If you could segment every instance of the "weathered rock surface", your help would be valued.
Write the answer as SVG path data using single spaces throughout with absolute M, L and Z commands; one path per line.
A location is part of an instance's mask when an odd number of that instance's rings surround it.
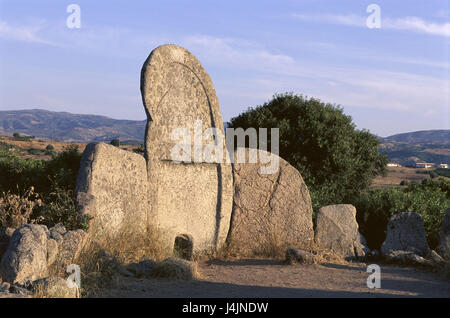
M 164 278 L 174 280 L 192 280 L 198 276 L 196 264 L 195 262 L 190 261 L 178 258 L 168 258 L 156 264 L 151 272 L 151 276 L 155 278 Z
M 391 263 L 401 264 L 406 265 L 417 265 L 431 267 L 435 265 L 435 263 L 431 260 L 425 259 L 424 257 L 420 256 L 413 252 L 409 251 L 400 250 L 396 250 L 394 251 L 389 252 L 391 253 L 385 255 L 386 260 Z
M 180 235 L 189 235 L 193 240 L 193 251 L 197 251 L 216 248 L 224 243 L 228 232 L 232 205 L 233 190 L 231 165 L 220 158 L 213 160 L 207 156 L 203 156 L 203 147 L 212 144 L 212 138 L 202 138 L 204 130 L 212 128 L 224 136 L 224 130 L 217 97 L 211 79 L 195 56 L 183 48 L 175 45 L 163 45 L 153 50 L 143 66 L 141 74 L 141 93 L 148 119 L 145 144 L 145 156 L 147 161 L 149 189 L 147 193 L 150 200 L 149 224 L 161 229 L 167 239 L 167 244 L 173 247 L 176 237 Z M 225 138 L 216 137 L 216 149 L 212 153 L 226 156 Z M 172 158 L 173 152 L 180 143 L 185 146 L 186 152 L 193 156 Z M 182 129 L 186 133 L 173 138 L 174 129 Z M 184 136 L 190 138 L 179 140 Z M 176 155 L 182 153 L 175 150 Z M 173 159 L 179 159 L 177 164 Z
M 295 249 L 290 248 L 286 250 L 286 259 L 285 257 L 286 262 L 290 264 L 294 263 L 307 264 L 313 264 L 315 261 L 315 255 L 307 251 L 296 249 Z
M 131 152 L 119 149 L 114 146 L 102 143 L 90 143 L 86 148 L 82 156 L 75 192 L 81 213 L 91 215 L 90 232 L 91 238 L 105 245 L 119 233 L 125 229 L 137 232 L 145 233 L 147 224 L 148 198 L 146 163 L 144 157 Z M 55 230 L 55 238 L 60 234 Z
M 58 253 L 58 242 L 55 240 L 51 238 L 48 238 L 47 243 L 47 264 L 49 267 L 52 263 L 53 264 L 57 257 Z
M 393 215 L 387 224 L 387 233 L 386 238 L 381 247 L 381 252 L 384 257 L 394 251 L 409 251 L 421 256 L 425 256 L 429 253 L 429 249 L 426 238 L 423 219 L 418 213 L 412 212 L 404 212 Z
M 239 163 L 237 159 L 238 152 L 235 153 L 235 162 L 233 166 L 234 185 L 235 189 L 232 215 L 230 229 L 227 241 L 230 247 L 242 254 L 264 253 L 265 249 L 275 245 L 284 248 L 288 246 L 295 248 L 309 248 L 313 240 L 312 207 L 308 189 L 299 172 L 282 158 L 264 151 L 260 151 L 264 157 L 271 155 L 278 163 L 278 169 L 273 173 L 267 174 L 261 173 L 261 167 L 267 167 L 272 164 L 261 162 L 259 154 L 257 163 L 251 163 L 246 159 L 246 163 Z M 245 149 L 246 158 L 250 150 Z
M 447 209 L 442 221 L 440 233 L 440 238 L 439 245 L 437 249 L 438 253 L 446 260 L 450 260 L 450 208 L 448 209 Z
M 370 249 L 367 248 L 365 239 L 359 232 L 359 227 L 356 218 L 356 209 L 354 206 L 347 204 L 340 204 L 322 207 L 317 213 L 316 219 L 315 242 L 321 247 L 329 250 L 346 258 L 363 257 L 370 253 Z
M 54 260 L 54 266 L 60 269 L 65 270 L 69 265 L 74 263 L 74 261 L 81 251 L 88 238 L 88 233 L 84 232 L 83 230 L 79 229 L 80 230 L 66 232 L 63 236 L 58 247 L 58 253 Z
M 49 229 L 50 234 L 50 238 L 54 239 L 59 245 L 62 242 L 63 238 L 63 236 L 67 231 L 63 224 L 61 223 L 59 223 L 53 227 Z
M 30 281 L 45 277 L 47 274 L 47 239 L 49 234 L 46 225 L 26 224 L 15 231 L 11 239 L 9 246 L 0 263 L 0 275 L 4 281 L 23 284 Z

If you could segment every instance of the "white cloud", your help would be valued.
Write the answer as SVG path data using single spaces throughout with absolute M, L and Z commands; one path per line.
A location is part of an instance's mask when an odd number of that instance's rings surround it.
M 222 38 L 200 35 L 186 37 L 182 40 L 182 44 L 190 50 L 198 54 L 200 59 L 210 61 L 214 63 L 218 63 L 237 66 L 247 69 L 252 69 L 257 68 L 261 70 L 273 70 L 282 67 L 290 66 L 294 61 L 292 57 L 283 54 L 270 52 L 265 48 L 253 42 L 234 38 Z
M 392 29 L 405 30 L 413 31 L 421 33 L 450 37 L 450 23 L 437 23 L 427 22 L 420 18 L 416 17 L 406 17 L 402 18 L 394 19 L 387 18 L 382 20 L 382 28 L 384 27 Z
M 381 12 L 381 29 L 389 29 L 410 31 L 420 33 L 442 36 L 446 37 L 450 37 L 450 23 L 442 23 L 428 22 L 423 19 L 418 17 L 384 18 Z M 335 24 L 356 27 L 366 27 L 366 23 L 367 17 L 355 15 L 333 15 L 329 14 L 313 15 L 298 14 L 294 13 L 292 16 L 297 19 L 304 21 Z
M 318 22 L 328 23 L 333 24 L 337 24 L 349 26 L 362 27 L 366 27 L 366 18 L 356 15 L 330 15 L 332 14 L 310 15 L 301 14 L 293 13 L 292 16 L 303 21 Z
M 11 24 L 5 21 L 0 21 L 0 37 L 13 40 L 25 42 L 37 43 L 51 45 L 56 45 L 54 42 L 46 40 L 40 37 L 38 33 L 44 28 L 45 22 L 43 21 L 38 23 L 34 25 L 20 26 L 11 25 Z
M 240 39 L 226 38 L 220 38 L 200 35 L 184 38 L 181 43 L 190 49 L 205 64 L 212 66 L 245 71 L 237 73 L 243 78 L 235 77 L 231 80 L 222 80 L 217 83 L 218 91 L 222 101 L 236 105 L 238 98 L 240 106 L 256 105 L 267 100 L 275 93 L 290 91 L 320 98 L 327 102 L 336 103 L 346 106 L 424 113 L 425 108 L 429 114 L 439 113 L 449 103 L 448 94 L 449 80 L 445 78 L 414 74 L 413 72 L 398 72 L 367 67 L 342 67 L 331 64 L 297 59 L 279 52 L 275 53 L 258 44 Z M 427 65 L 441 68 L 448 68 L 448 64 L 435 63 L 431 61 L 386 56 L 382 57 L 367 54 L 367 58 L 387 60 L 394 62 Z M 224 117 L 229 116 L 230 111 L 226 110 Z M 357 55 L 364 53 L 357 50 Z

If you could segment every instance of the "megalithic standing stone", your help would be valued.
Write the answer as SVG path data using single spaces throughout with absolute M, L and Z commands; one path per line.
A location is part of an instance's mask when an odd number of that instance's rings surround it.
M 141 72 L 141 93 L 147 116 L 147 124 L 145 140 L 145 155 L 147 163 L 150 211 L 148 215 L 148 227 L 157 226 L 173 245 L 177 237 L 187 237 L 192 240 L 194 252 L 217 247 L 224 243 L 229 229 L 232 208 L 233 186 L 231 165 L 226 161 L 226 153 L 225 139 L 215 138 L 219 148 L 223 148 L 223 161 L 212 163 L 198 155 L 206 144 L 211 142 L 204 138 L 199 141 L 198 128 L 195 136 L 196 125 L 201 122 L 202 132 L 212 127 L 224 136 L 224 129 L 218 101 L 213 84 L 209 76 L 195 56 L 185 49 L 175 45 L 163 45 L 153 50 L 145 62 Z M 190 139 L 187 143 L 191 150 L 192 161 L 180 162 L 173 161 L 172 152 L 179 140 L 174 140 L 172 135 L 175 129 L 186 129 L 189 133 Z

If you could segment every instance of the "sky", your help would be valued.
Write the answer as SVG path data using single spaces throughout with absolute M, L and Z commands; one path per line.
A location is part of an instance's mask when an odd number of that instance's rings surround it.
M 146 119 L 140 92 L 140 70 L 149 53 L 159 45 L 173 43 L 185 47 L 199 59 L 214 83 L 224 122 L 246 110 L 269 101 L 275 93 L 291 92 L 317 98 L 325 102 L 342 106 L 358 127 L 383 137 L 402 132 L 433 129 L 450 129 L 450 80 L 449 75 L 450 9 L 448 0 L 368 1 L 361 0 L 247 1 L 222 0 L 192 1 L 58 0 L 0 0 L 0 111 L 38 108 L 84 114 L 97 114 L 119 119 L 141 120 Z M 67 20 L 75 12 L 67 9 L 73 3 L 80 8 L 80 28 L 68 28 Z M 379 6 L 380 27 L 371 28 L 375 12 L 367 7 L 372 4 Z

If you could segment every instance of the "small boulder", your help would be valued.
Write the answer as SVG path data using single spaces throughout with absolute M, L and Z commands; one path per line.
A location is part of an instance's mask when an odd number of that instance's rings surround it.
M 426 259 L 414 253 L 415 252 L 401 250 L 397 250 L 389 253 L 390 254 L 385 255 L 386 260 L 391 263 L 407 265 L 415 265 L 431 267 L 434 265 L 433 261 L 429 260 Z
M 134 274 L 134 276 L 139 277 L 137 278 L 144 277 L 150 277 L 153 270 L 155 266 L 155 262 L 151 260 L 145 260 L 138 263 L 132 263 L 127 266 L 127 270 Z
M 9 290 L 11 286 L 10 284 L 6 282 L 2 282 L 1 284 L 0 282 L 0 293 L 7 292 L 9 292 Z
M 309 252 L 303 250 L 290 248 L 286 250 L 286 263 L 291 264 L 295 263 L 306 264 L 312 264 L 315 262 L 315 258 L 313 254 Z
M 26 288 L 16 285 L 11 285 L 9 292 L 13 294 L 19 295 L 22 296 L 32 296 L 32 292 Z
M 421 256 L 429 255 L 429 248 L 426 239 L 424 224 L 422 217 L 418 213 L 412 212 L 404 212 L 393 215 L 390 219 L 387 226 L 387 233 L 386 238 L 381 247 L 381 252 L 384 257 L 394 251 L 408 251 Z
M 151 275 L 154 278 L 165 278 L 173 280 L 191 280 L 197 277 L 197 270 L 196 263 L 186 260 L 178 258 L 169 258 L 157 264 L 153 268 Z
M 366 244 L 366 240 L 359 232 L 359 227 L 356 218 L 356 209 L 353 205 L 345 204 L 340 204 L 322 207 L 317 213 L 316 220 L 315 240 L 318 246 L 329 250 L 346 258 L 361 258 L 366 256 L 370 251 Z
M 437 249 L 438 253 L 446 260 L 450 260 L 450 208 L 448 209 L 447 209 L 442 221 L 440 232 L 440 238 L 439 245 Z
M 34 224 L 25 224 L 14 232 L 9 245 L 8 249 L 1 260 L 0 265 L 0 275 L 3 280 L 13 283 L 23 284 L 30 280 L 32 281 L 47 276 L 47 244 L 48 230 L 46 226 Z

